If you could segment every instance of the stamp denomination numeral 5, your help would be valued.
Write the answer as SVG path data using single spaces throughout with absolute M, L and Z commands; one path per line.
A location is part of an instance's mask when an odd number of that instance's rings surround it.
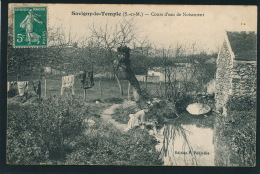
M 25 35 L 21 34 L 17 34 L 17 42 L 21 43 L 25 37 Z

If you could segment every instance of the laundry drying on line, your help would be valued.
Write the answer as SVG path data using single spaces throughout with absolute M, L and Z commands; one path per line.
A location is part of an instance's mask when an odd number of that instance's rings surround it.
M 17 82 L 18 92 L 19 96 L 27 95 L 28 91 L 28 81 L 19 81 Z
M 66 89 L 71 89 L 72 93 L 73 96 L 74 94 L 74 83 L 75 77 L 74 75 L 71 75 L 67 76 L 63 76 L 62 79 L 61 94 L 62 95 L 63 95 Z

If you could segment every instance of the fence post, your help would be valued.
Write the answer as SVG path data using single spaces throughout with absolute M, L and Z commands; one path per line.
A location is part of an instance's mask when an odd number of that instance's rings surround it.
M 86 99 L 86 89 L 84 89 L 84 102 Z
M 162 90 L 161 81 L 159 83 L 160 95 L 161 98 L 163 96 L 162 92 L 163 94 Z
M 101 77 L 99 82 L 100 94 L 100 99 L 102 99 L 102 90 L 101 81 Z
M 45 99 L 47 96 L 47 88 L 46 90 L 47 86 L 46 82 L 47 84 L 46 79 L 46 78 L 44 79 L 45 81 L 45 89 L 44 94 L 45 92 Z

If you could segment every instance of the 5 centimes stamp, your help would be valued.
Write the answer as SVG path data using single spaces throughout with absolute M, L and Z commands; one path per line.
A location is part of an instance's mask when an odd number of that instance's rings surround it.
M 47 7 L 14 7 L 14 42 L 13 40 L 14 47 L 46 47 L 47 45 Z

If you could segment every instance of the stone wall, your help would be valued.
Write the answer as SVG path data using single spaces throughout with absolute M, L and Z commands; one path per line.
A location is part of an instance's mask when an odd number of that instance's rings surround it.
M 217 111 L 221 111 L 221 110 L 226 103 L 228 99 L 228 97 L 231 92 L 231 81 L 232 63 L 231 54 L 228 48 L 227 42 L 225 40 L 221 48 L 220 52 L 218 56 L 217 62 L 216 79 L 216 91 L 215 95 L 216 105 L 215 104 L 216 108 Z
M 257 65 L 256 61 L 235 61 L 234 64 L 232 71 L 232 95 L 239 96 L 251 96 L 256 98 L 257 84 Z

